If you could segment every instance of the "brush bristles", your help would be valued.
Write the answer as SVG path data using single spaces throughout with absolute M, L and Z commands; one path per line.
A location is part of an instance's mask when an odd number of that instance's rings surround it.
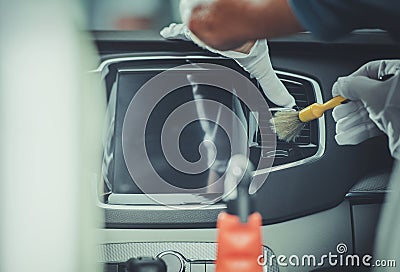
M 298 136 L 305 125 L 299 118 L 299 112 L 295 111 L 281 111 L 276 113 L 274 117 L 271 121 L 271 124 L 274 125 L 274 129 L 279 139 L 288 142 L 293 142 Z

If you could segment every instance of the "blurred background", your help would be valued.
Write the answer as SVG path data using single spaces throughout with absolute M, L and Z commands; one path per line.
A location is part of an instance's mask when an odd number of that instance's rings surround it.
M 86 6 L 89 30 L 100 31 L 119 30 L 123 31 L 138 30 L 152 30 L 156 31 L 161 29 L 165 26 L 172 22 L 179 22 L 181 21 L 179 13 L 179 0 L 95 0 L 89 0 L 86 2 Z
M 93 190 L 101 177 L 102 137 L 106 104 L 105 92 L 94 73 L 86 73 L 97 68 L 99 61 L 98 53 L 89 33 L 81 30 L 102 31 L 123 31 L 146 30 L 157 32 L 171 22 L 179 22 L 179 0 L 17 0 L 10 1 L 0 0 L 0 91 L 0 186 L 2 195 L 0 199 L 0 271 L 29 271 L 59 271 L 63 272 L 78 271 L 93 272 L 102 270 L 96 264 L 99 235 L 95 230 L 103 225 L 103 213 L 95 206 L 96 196 Z

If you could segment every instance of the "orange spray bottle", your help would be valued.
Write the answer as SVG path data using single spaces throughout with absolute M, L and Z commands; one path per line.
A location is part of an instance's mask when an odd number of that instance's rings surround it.
M 255 212 L 254 205 L 252 198 L 249 194 L 249 187 L 252 179 L 251 170 L 252 170 L 251 163 L 244 155 L 236 155 L 231 158 L 229 163 L 225 181 L 225 193 L 230 192 L 227 197 L 227 210 L 219 214 L 217 222 L 218 235 L 217 242 L 216 272 L 262 272 L 263 268 L 258 262 L 259 256 L 263 254 L 262 245 L 262 237 L 261 233 L 262 217 L 258 212 Z

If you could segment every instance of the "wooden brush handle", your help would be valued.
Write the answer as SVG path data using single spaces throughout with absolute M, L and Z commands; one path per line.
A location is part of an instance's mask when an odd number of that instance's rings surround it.
M 307 122 L 317 119 L 323 116 L 324 112 L 337 106 L 348 100 L 346 98 L 339 96 L 337 96 L 326 102 L 327 103 L 321 104 L 315 103 L 300 111 L 299 113 L 299 117 L 300 121 L 304 123 Z
M 348 99 L 345 98 L 341 96 L 336 96 L 322 105 L 324 109 L 324 111 L 335 108 L 337 106 L 341 105 L 342 103 L 347 101 Z
M 351 101 L 341 96 L 337 96 L 333 98 L 325 103 L 321 105 L 323 110 L 326 111 L 330 109 L 332 109 L 346 102 Z M 384 81 L 391 78 L 394 75 L 392 74 L 388 74 L 388 75 L 381 76 L 378 80 L 380 81 Z

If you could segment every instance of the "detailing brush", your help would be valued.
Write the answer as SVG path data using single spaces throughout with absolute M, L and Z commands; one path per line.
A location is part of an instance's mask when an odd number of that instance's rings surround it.
M 324 104 L 320 104 L 316 103 L 309 106 L 305 108 L 300 111 L 292 111 L 288 110 L 277 112 L 274 117 L 271 121 L 271 123 L 275 128 L 275 132 L 280 140 L 288 142 L 294 141 L 306 124 L 306 123 L 319 118 L 328 110 L 334 108 L 342 103 L 347 101 L 347 99 L 340 96 L 338 96 L 333 98 Z

